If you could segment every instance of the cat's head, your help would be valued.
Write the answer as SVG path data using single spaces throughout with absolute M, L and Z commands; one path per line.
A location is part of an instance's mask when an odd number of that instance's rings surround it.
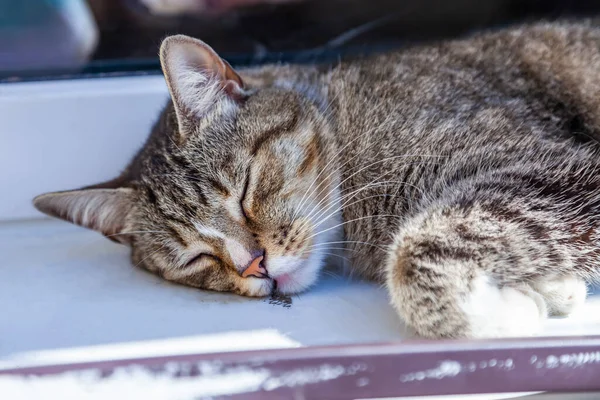
M 201 41 L 183 36 L 171 36 L 161 45 L 160 58 L 172 101 L 163 113 L 147 143 L 121 178 L 108 183 L 78 190 L 45 194 L 37 197 L 33 203 L 42 212 L 98 231 L 112 239 L 131 246 L 133 262 L 169 280 L 205 289 L 233 292 L 250 296 L 264 296 L 271 292 L 276 281 L 278 290 L 286 294 L 304 290 L 315 282 L 324 259 L 326 249 L 339 222 L 338 178 L 326 122 L 314 104 L 285 85 L 257 85 L 246 82 L 208 46 Z

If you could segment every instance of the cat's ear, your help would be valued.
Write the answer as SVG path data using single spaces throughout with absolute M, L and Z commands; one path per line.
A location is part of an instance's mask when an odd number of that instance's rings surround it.
M 162 43 L 160 50 L 160 61 L 180 124 L 184 118 L 202 118 L 209 111 L 218 105 L 231 109 L 246 96 L 242 79 L 225 60 L 221 59 L 213 49 L 202 41 L 183 35 L 174 35 L 166 38 Z
M 131 210 L 133 189 L 129 188 L 105 189 L 97 189 L 93 188 L 69 191 L 48 193 L 36 197 L 33 201 L 34 206 L 40 211 L 50 216 L 62 219 L 81 226 L 98 231 L 113 240 L 127 244 L 127 235 L 120 235 L 124 230 L 126 217 Z

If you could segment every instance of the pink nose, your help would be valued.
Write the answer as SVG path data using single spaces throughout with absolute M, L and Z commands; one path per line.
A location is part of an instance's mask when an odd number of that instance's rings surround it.
M 252 276 L 260 278 L 264 278 L 268 276 L 267 271 L 261 263 L 264 257 L 263 256 L 259 256 L 254 259 L 246 269 L 242 272 L 242 277 L 246 278 Z

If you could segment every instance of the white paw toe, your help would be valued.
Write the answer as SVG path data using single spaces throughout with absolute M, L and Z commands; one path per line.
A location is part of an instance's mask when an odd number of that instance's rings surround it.
M 536 304 L 539 315 L 542 320 L 548 317 L 549 311 L 547 303 L 544 297 L 530 286 L 528 285 L 518 286 L 514 287 L 514 288 L 532 299 Z
M 587 290 L 586 283 L 580 278 L 569 276 L 552 279 L 542 280 L 534 283 L 534 289 L 540 293 L 544 298 L 548 306 L 550 314 L 554 316 L 563 316 L 568 315 L 584 303 L 587 295 Z
M 488 280 L 482 277 L 476 280 L 472 294 L 463 307 L 469 321 L 471 336 L 477 338 L 502 337 L 522 337 L 533 336 L 539 333 L 547 315 L 546 306 L 543 297 L 527 286 L 517 288 L 509 287 L 499 288 Z

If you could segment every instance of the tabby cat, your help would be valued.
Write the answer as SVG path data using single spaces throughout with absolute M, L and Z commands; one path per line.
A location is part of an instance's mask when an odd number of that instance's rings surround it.
M 538 332 L 548 315 L 567 315 L 586 300 L 586 282 L 598 277 L 600 262 L 600 40 L 600 30 L 587 23 L 538 23 L 346 62 L 334 66 L 274 65 L 237 72 L 201 40 L 179 35 L 165 38 L 159 54 L 171 98 L 144 146 L 118 179 L 82 189 L 41 195 L 33 201 L 42 212 L 99 231 L 111 239 L 131 246 L 133 263 L 170 280 L 195 287 L 250 296 L 300 292 L 314 285 L 329 254 L 341 248 L 353 274 L 385 284 L 398 315 L 420 336 L 434 338 L 529 336 Z

